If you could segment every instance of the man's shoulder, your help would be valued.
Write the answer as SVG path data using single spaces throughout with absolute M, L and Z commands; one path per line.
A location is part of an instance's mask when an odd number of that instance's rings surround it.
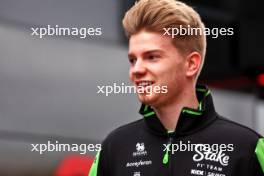
M 109 141 L 107 142 L 113 141 L 117 141 L 121 140 L 134 138 L 138 135 L 140 135 L 140 131 L 144 130 L 144 120 L 142 119 L 138 119 L 140 120 L 137 120 L 121 126 L 115 129 L 111 132 L 108 135 L 105 139 L 105 141 Z
M 262 136 L 255 131 L 249 127 L 246 126 L 233 121 L 225 117 L 221 116 L 220 115 L 218 119 L 216 122 L 217 129 L 215 130 L 219 131 L 219 130 L 225 134 L 229 136 L 238 137 L 239 137 L 241 141 L 242 136 L 244 138 L 242 139 L 248 140 L 252 139 L 253 140 L 258 140 Z

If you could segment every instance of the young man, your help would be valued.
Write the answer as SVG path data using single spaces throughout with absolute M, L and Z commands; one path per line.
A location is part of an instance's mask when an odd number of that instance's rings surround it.
M 195 85 L 204 61 L 206 45 L 206 38 L 204 34 L 204 26 L 199 16 L 192 8 L 181 2 L 172 0 L 139 0 L 126 14 L 123 20 L 123 25 L 129 40 L 129 49 L 128 56 L 131 64 L 129 74 L 131 79 L 135 86 L 145 89 L 137 95 L 142 104 L 140 112 L 143 116 L 142 119 L 114 130 L 103 142 L 101 151 L 97 155 L 89 175 L 94 176 L 159 176 L 163 175 L 174 176 L 194 176 L 198 175 L 215 176 L 259 176 L 264 175 L 264 138 L 248 128 L 230 121 L 218 115 L 215 111 L 210 91 L 204 86 Z M 172 29 L 187 28 L 199 28 L 202 32 L 195 35 L 171 35 Z M 165 85 L 167 89 L 166 93 L 148 92 L 156 87 L 164 87 Z

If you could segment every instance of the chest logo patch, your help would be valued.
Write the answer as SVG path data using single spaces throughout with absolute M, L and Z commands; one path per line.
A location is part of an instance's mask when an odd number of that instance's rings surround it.
M 204 160 L 218 162 L 223 166 L 227 166 L 229 161 L 229 156 L 227 155 L 221 150 L 215 152 L 211 150 L 210 149 L 210 148 L 206 150 L 198 150 L 204 147 L 200 147 L 202 146 L 202 144 L 195 146 L 195 151 L 197 153 L 193 155 L 193 160 L 197 162 Z
M 133 157 L 142 156 L 146 156 L 147 154 L 147 152 L 145 148 L 145 144 L 143 143 L 138 142 L 136 145 L 136 152 L 133 152 L 132 156 L 133 154 Z

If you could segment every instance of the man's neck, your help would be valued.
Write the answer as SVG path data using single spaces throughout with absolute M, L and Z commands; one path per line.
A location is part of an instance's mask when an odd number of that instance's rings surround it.
M 157 107 L 158 108 L 153 107 L 158 117 L 165 128 L 170 131 L 175 131 L 175 129 L 177 125 L 179 117 L 183 107 L 187 107 L 195 109 L 198 108 L 199 103 L 196 96 L 195 89 L 192 93 L 188 92 L 188 94 L 183 94 L 184 96 L 179 97 L 173 101 L 166 105 Z

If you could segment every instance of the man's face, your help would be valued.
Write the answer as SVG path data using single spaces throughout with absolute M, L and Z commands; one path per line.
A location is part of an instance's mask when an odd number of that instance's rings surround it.
M 131 80 L 138 89 L 140 85 L 145 88 L 146 92 L 138 93 L 138 97 L 141 102 L 152 106 L 157 107 L 165 105 L 178 98 L 184 88 L 186 81 L 186 60 L 184 57 L 172 43 L 172 39 L 168 36 L 165 36 L 159 33 L 149 32 L 143 30 L 138 33 L 130 37 L 129 44 L 129 51 L 128 56 L 131 64 L 129 74 Z M 152 94 L 145 93 L 151 88 L 153 91 L 156 86 L 162 87 L 167 86 L 167 93 L 158 93 L 152 92 Z

